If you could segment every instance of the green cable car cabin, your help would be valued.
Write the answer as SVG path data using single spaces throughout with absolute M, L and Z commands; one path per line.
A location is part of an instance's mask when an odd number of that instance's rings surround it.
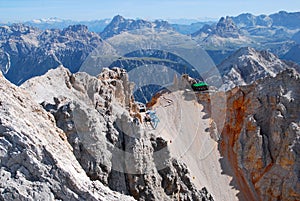
M 209 89 L 209 87 L 207 83 L 203 82 L 200 82 L 192 84 L 192 86 L 191 86 L 194 91 L 205 91 Z

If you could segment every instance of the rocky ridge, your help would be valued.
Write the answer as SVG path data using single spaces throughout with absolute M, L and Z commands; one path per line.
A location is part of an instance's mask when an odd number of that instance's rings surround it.
M 0 72 L 0 158 L 0 200 L 129 200 L 135 200 L 111 190 L 98 181 L 91 181 L 73 154 L 73 149 L 68 142 L 66 134 L 56 126 L 56 122 L 52 115 L 44 110 L 41 105 L 37 104 L 33 99 L 26 91 L 15 86 L 8 82 Z
M 138 116 L 136 105 L 132 102 L 131 85 L 125 72 L 117 68 L 111 70 L 107 69 L 96 78 L 83 73 L 71 74 L 67 69 L 60 68 L 50 71 L 42 77 L 34 78 L 21 85 L 35 98 L 37 103 L 41 103 L 45 109 L 52 113 L 55 118 L 57 126 L 65 131 L 68 141 L 73 148 L 74 155 L 91 180 L 99 180 L 113 190 L 133 196 L 136 200 L 213 200 L 205 188 L 197 189 L 193 183 L 188 169 L 185 164 L 176 159 L 171 157 L 167 147 L 168 143 L 160 137 L 156 137 L 154 131 L 144 130 L 143 125 L 134 123 L 132 116 Z M 162 153 L 157 157 L 156 152 Z

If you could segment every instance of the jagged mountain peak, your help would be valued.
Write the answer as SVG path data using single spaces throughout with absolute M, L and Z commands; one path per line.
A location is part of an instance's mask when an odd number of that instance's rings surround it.
M 238 38 L 239 36 L 239 31 L 236 25 L 232 19 L 232 18 L 227 16 L 226 18 L 222 17 L 219 21 L 216 26 L 216 34 L 217 34 L 222 37 L 227 37 Z
M 218 22 L 219 23 L 233 23 L 232 18 L 228 16 L 224 17 L 221 17 Z
M 192 34 L 193 37 L 206 35 L 205 36 L 207 37 L 212 36 L 216 36 L 224 38 L 239 38 L 240 35 L 238 27 L 236 25 L 231 17 L 227 16 L 228 17 L 221 17 L 217 24 L 209 25 L 205 25 L 198 31 Z
M 226 59 L 225 59 L 223 63 L 231 62 L 236 61 L 236 62 L 241 60 L 242 59 L 246 59 L 246 58 L 250 60 L 260 61 L 265 60 L 271 63 L 272 62 L 278 62 L 285 63 L 279 59 L 278 56 L 266 50 L 257 50 L 254 48 L 250 47 L 246 46 L 248 47 L 242 47 L 239 49 L 233 54 Z
M 120 15 L 116 15 L 116 17 L 115 15 L 111 21 L 111 23 L 124 22 L 126 19 L 122 16 Z
M 256 50 L 250 47 L 243 47 L 238 50 L 232 55 L 222 62 L 218 67 L 218 68 L 224 79 L 224 85 L 223 85 L 225 89 L 229 89 L 235 86 L 239 85 L 243 85 L 251 83 L 256 80 L 268 76 L 274 76 L 278 73 L 285 69 L 290 67 L 286 62 L 281 60 L 275 55 L 265 50 L 261 51 Z

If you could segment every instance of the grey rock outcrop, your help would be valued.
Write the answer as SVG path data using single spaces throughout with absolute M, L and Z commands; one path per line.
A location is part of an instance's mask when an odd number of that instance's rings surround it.
M 29 80 L 21 86 L 25 89 L 55 117 L 57 126 L 63 129 L 67 135 L 68 140 L 73 148 L 73 152 L 80 164 L 91 179 L 100 181 L 114 190 L 130 195 L 139 200 L 213 200 L 205 188 L 197 189 L 193 183 L 187 167 L 181 162 L 171 157 L 167 146 L 167 142 L 154 135 L 153 131 L 145 130 L 141 124 L 134 122 L 132 116 L 139 114 L 132 98 L 132 85 L 128 80 L 127 74 L 123 70 L 116 68 L 106 69 L 96 78 L 83 73 L 71 74 L 66 68 L 59 68 L 50 71 L 43 76 Z
M 91 181 L 76 159 L 73 153 L 73 149 L 68 142 L 66 134 L 56 126 L 56 122 L 52 115 L 48 113 L 38 104 L 37 104 L 27 92 L 9 83 L 0 72 L 0 167 L 0 200 L 134 200 L 134 199 L 112 191 L 108 188 L 98 181 Z
M 300 101 L 300 75 L 293 69 L 288 69 L 279 73 L 274 77 L 269 76 L 246 86 L 239 86 L 234 88 L 226 93 L 227 105 L 225 122 L 222 131 L 219 128 L 221 135 L 219 142 L 219 150 L 223 158 L 220 162 L 224 168 L 224 173 L 232 176 L 232 185 L 240 191 L 238 195 L 240 200 L 298 200 L 300 195 L 299 174 L 300 123 L 299 125 L 300 115 L 299 107 Z

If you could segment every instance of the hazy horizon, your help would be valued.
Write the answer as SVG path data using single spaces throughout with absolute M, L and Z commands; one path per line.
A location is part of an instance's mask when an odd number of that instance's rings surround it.
M 150 1 L 142 0 L 116 0 L 112 1 L 90 0 L 83 1 L 75 0 L 0 0 L 0 22 L 22 22 L 37 19 L 57 18 L 66 20 L 83 21 L 106 19 L 110 19 L 114 16 L 119 14 L 127 18 L 135 19 L 140 18 L 148 20 L 161 19 L 167 20 L 170 19 L 186 19 L 205 20 L 218 19 L 223 16 L 236 16 L 242 13 L 251 13 L 255 15 L 266 14 L 266 15 L 278 12 L 283 10 L 289 12 L 296 12 L 300 10 L 300 1 L 296 2 L 294 0 L 290 0 L 275 2 L 268 0 L 263 1 L 255 0 L 248 2 L 237 0 L 230 0 L 226 1 L 218 0 L 205 1 L 197 0 L 154 0 Z

